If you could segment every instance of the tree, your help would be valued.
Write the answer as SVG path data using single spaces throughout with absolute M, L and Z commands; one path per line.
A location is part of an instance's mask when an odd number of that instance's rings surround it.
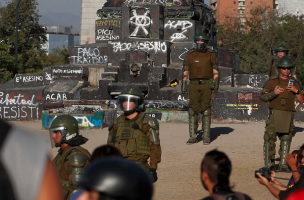
M 1 43 L 0 44 L 0 84 L 4 83 L 9 80 L 13 77 L 13 75 L 12 71 L 14 71 L 14 58 L 9 54 L 9 50 L 8 46 Z
M 43 69 L 43 60 L 47 56 L 44 56 L 45 52 L 42 48 L 42 46 L 47 40 L 46 36 L 46 32 L 44 28 L 39 25 L 38 21 L 40 16 L 36 8 L 38 3 L 34 0 L 21 0 L 19 5 L 18 28 L 18 73 L 26 73 L 38 71 Z M 17 0 L 10 1 L 6 0 L 5 6 L 0 8 L 0 37 L 3 43 L 8 46 L 8 51 L 11 56 L 15 56 L 15 27 L 16 21 L 15 19 Z M 12 73 L 14 71 L 8 70 Z
M 68 64 L 70 63 L 69 58 L 69 51 L 65 48 L 64 44 L 62 48 L 63 49 L 58 48 L 58 47 L 53 49 L 51 53 L 50 52 L 47 58 L 47 64 L 48 66 L 57 65 Z
M 259 74 L 266 74 L 268 71 L 273 57 L 272 52 L 275 47 L 282 44 L 283 45 L 290 49 L 290 57 L 296 64 L 298 77 L 303 83 L 304 79 L 304 70 L 302 67 L 304 63 L 304 34 L 302 30 L 304 30 L 304 16 L 286 15 L 282 16 L 278 16 L 276 12 L 272 11 L 267 7 L 262 7 L 260 6 L 255 8 L 247 18 L 245 24 L 241 24 L 238 20 L 234 20 L 233 17 L 226 16 L 226 21 L 218 26 L 219 32 L 218 36 L 219 46 L 228 47 L 231 51 L 240 55 L 240 69 L 245 72 Z

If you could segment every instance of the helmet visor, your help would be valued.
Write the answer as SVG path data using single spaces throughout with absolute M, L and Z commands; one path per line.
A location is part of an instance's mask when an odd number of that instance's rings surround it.
M 64 132 L 65 128 L 63 127 L 58 127 L 54 128 L 50 128 L 49 131 L 50 139 L 51 147 L 54 148 L 55 146 L 55 142 L 58 143 L 61 141 L 62 135 L 61 131 L 62 132 Z M 60 132 L 58 133 L 59 135 L 60 133 L 61 137 L 56 136 L 56 133 L 54 132 Z M 53 137 L 54 134 L 54 139 Z M 54 141 L 55 140 L 57 141 Z
M 140 103 L 140 97 L 133 95 L 127 94 L 123 94 L 118 96 L 118 102 L 119 108 L 123 111 L 128 111 L 135 110 L 138 106 Z

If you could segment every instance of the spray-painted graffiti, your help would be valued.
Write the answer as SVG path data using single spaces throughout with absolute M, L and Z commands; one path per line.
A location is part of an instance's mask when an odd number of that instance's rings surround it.
M 78 122 L 79 127 L 82 128 L 89 128 L 87 129 L 94 128 L 101 128 L 103 123 L 103 112 L 95 112 L 94 115 L 82 116 L 84 115 L 73 115 L 73 116 Z M 42 114 L 42 124 L 44 128 L 48 128 L 53 120 L 58 116 L 56 115 L 49 115 L 47 111 L 44 111 Z
M 87 37 L 87 40 L 85 40 L 89 43 L 95 43 L 95 38 L 93 37 Z
M 184 101 L 172 102 L 174 101 L 147 101 L 147 103 L 145 103 L 145 107 L 147 108 L 158 109 L 179 109 L 183 110 L 184 109 L 188 109 L 188 102 Z
M 135 9 L 133 9 L 133 16 L 130 18 L 129 23 L 136 26 L 136 27 L 133 32 L 132 32 L 130 36 L 132 37 L 136 37 L 139 31 L 139 30 L 143 31 L 146 36 L 147 34 L 148 36 L 149 32 L 146 27 L 149 27 L 152 22 L 152 21 L 148 15 L 151 12 L 148 10 L 147 9 L 143 15 L 138 15 Z
M 97 27 L 102 26 L 111 26 L 120 27 L 121 23 L 120 20 L 96 20 L 96 23 L 95 23 Z
M 168 20 L 164 27 L 170 29 L 177 29 L 177 27 L 180 27 L 181 32 L 179 33 L 174 33 L 170 38 L 172 43 L 173 42 L 177 40 L 182 40 L 187 38 L 188 37 L 183 34 L 187 32 L 188 28 L 190 28 L 194 25 L 189 21 L 185 20 L 177 20 L 179 21 L 172 20 L 174 21 Z
M 118 35 L 114 35 L 113 32 L 113 30 L 103 29 L 98 29 L 97 32 L 96 41 L 102 41 L 115 40 L 119 40 L 119 36 Z
M 254 110 L 258 110 L 258 104 L 226 104 L 227 107 L 232 107 L 234 109 L 238 110 L 242 110 L 243 114 L 246 114 L 251 115 L 253 111 Z
M 67 96 L 66 93 L 49 93 L 51 94 L 46 94 L 45 99 L 47 101 L 54 100 L 52 101 L 61 100 L 67 100 Z
M 167 47 L 166 42 L 162 42 L 158 41 L 157 42 L 151 41 L 140 42 L 136 41 L 136 42 L 129 43 L 113 42 L 109 42 L 113 47 L 113 51 L 116 52 L 127 51 L 132 49 L 134 50 L 153 51 L 156 53 L 160 52 L 164 53 L 167 51 Z
M 51 81 L 53 79 L 51 74 L 48 74 L 46 71 L 45 75 L 45 79 L 49 81 Z
M 183 49 L 185 50 L 181 55 L 180 53 L 179 58 L 180 60 L 184 60 L 187 54 L 186 53 L 190 50 L 186 48 Z
M 238 100 L 252 100 L 253 99 L 252 94 L 253 93 L 242 94 L 244 93 L 238 93 Z
M 71 56 L 72 60 L 72 64 L 100 64 L 107 63 L 107 61 L 108 57 L 106 55 L 102 56 L 99 49 L 97 48 L 78 48 L 77 53 L 78 51 L 77 56 Z
M 34 118 L 38 119 L 39 117 L 39 104 L 37 101 L 36 95 L 33 95 L 29 96 L 25 93 L 26 94 L 20 94 L 16 95 L 13 93 L 8 94 L 10 93 L 5 94 L 4 92 L 0 92 L 0 118 L 5 119 L 15 119 L 30 118 Z
M 16 75 L 15 80 L 17 83 L 21 82 L 25 83 L 36 82 L 42 82 L 43 80 L 43 76 L 41 75 L 19 75 L 21 76 L 17 76 Z
M 72 69 L 66 68 L 68 69 L 62 68 L 52 68 L 52 73 L 55 74 L 59 74 L 63 73 L 70 74 L 82 74 L 83 72 L 83 70 L 81 69 Z
M 167 4 L 176 6 L 180 6 L 182 5 L 182 1 L 180 0 L 173 0 L 173 3 L 169 3 L 168 0 L 127 0 L 123 3 L 130 5 L 128 4 L 139 3 L 152 3 L 165 5 Z

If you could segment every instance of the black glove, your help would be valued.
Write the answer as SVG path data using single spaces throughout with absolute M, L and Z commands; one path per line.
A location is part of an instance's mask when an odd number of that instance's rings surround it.
M 153 183 L 157 181 L 158 179 L 156 171 L 156 169 L 150 168 L 149 171 L 150 174 L 152 179 Z

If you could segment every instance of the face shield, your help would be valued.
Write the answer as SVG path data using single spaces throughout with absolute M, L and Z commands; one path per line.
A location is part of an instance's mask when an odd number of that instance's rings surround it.
M 125 112 L 131 111 L 135 111 L 136 109 L 140 104 L 140 97 L 134 95 L 126 94 L 122 94 L 118 96 L 118 104 L 120 109 Z
M 208 41 L 207 41 L 200 39 L 193 39 L 193 44 L 194 48 L 198 49 L 205 50 L 208 44 Z
M 56 147 L 60 147 L 61 141 L 62 143 L 62 138 L 66 135 L 66 131 L 67 132 L 65 127 L 58 127 L 54 128 L 50 128 L 49 130 L 50 140 L 52 148 Z M 54 134 L 54 139 L 53 137 Z

